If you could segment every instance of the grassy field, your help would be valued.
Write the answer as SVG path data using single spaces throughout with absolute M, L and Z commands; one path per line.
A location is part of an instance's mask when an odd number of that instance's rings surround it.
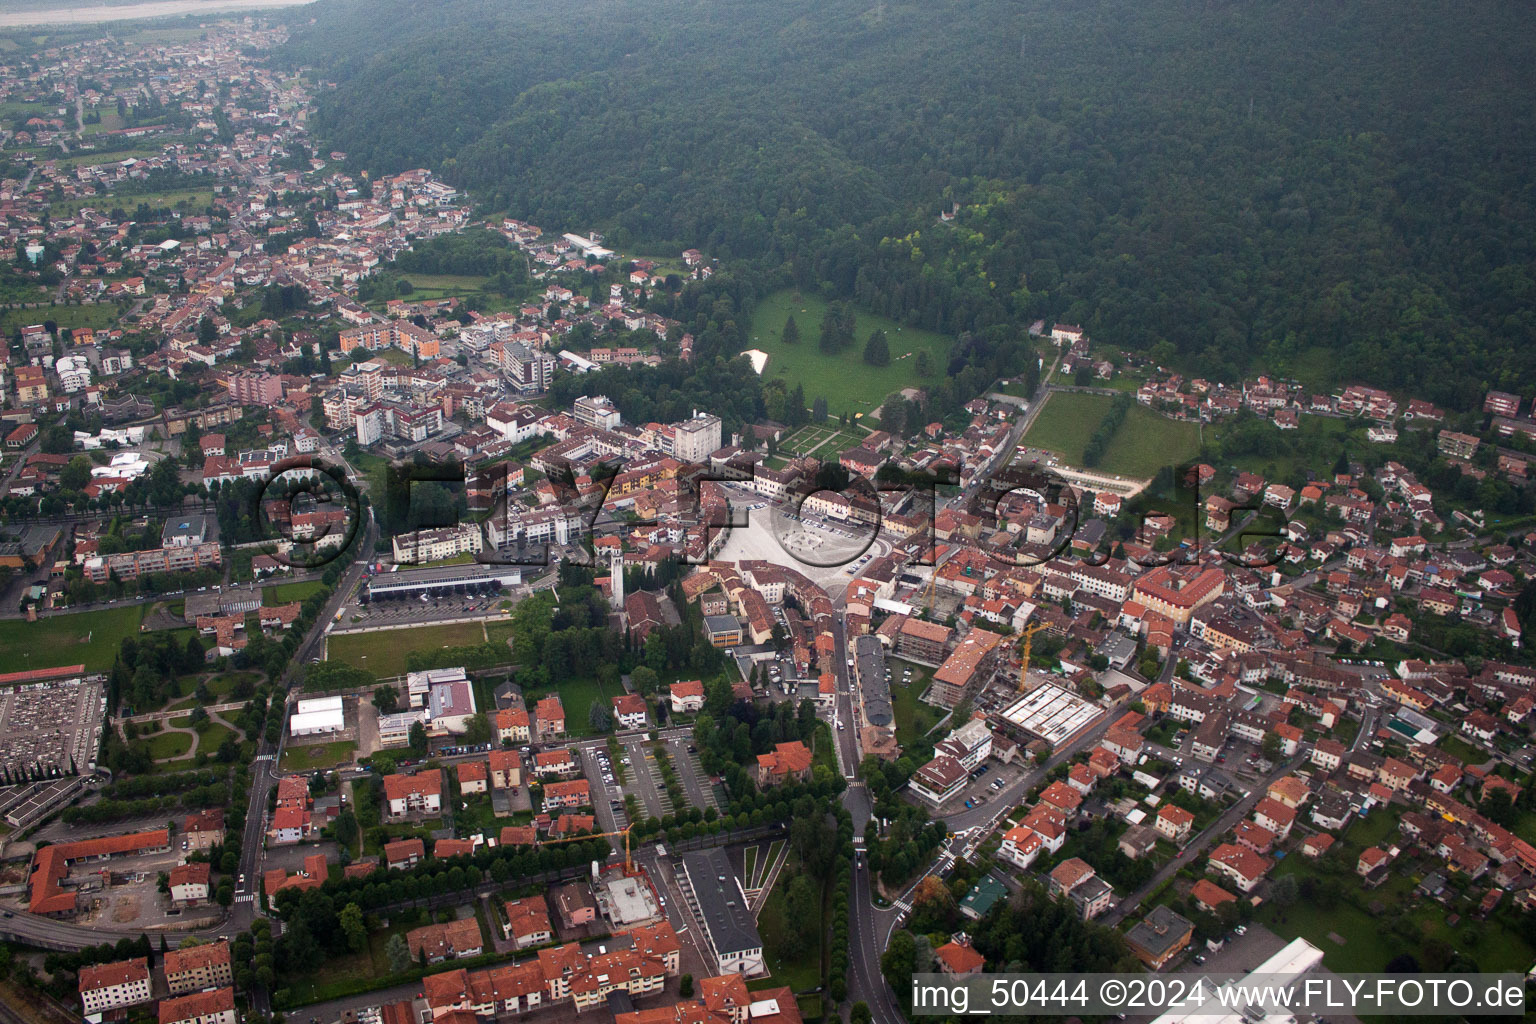
M 224 741 L 228 737 L 233 734 L 233 730 L 228 727 L 217 722 L 212 722 L 203 729 L 199 730 L 199 751 L 212 755 Z
M 113 109 L 104 109 L 100 112 L 100 121 L 93 123 L 89 123 L 82 126 L 81 131 L 81 136 L 88 136 L 116 130 L 123 128 L 125 124 L 124 118 Z
M 1490 755 L 1466 742 L 1453 734 L 1448 734 L 1441 739 L 1437 745 L 1447 753 L 1459 758 L 1468 765 L 1476 765 L 1485 763 L 1490 759 Z
M 1103 460 L 1093 470 L 1133 477 L 1150 477 L 1165 465 L 1176 465 L 1194 456 L 1199 450 L 1198 428 L 1195 424 L 1173 421 L 1138 405 L 1132 405 L 1112 440 Z M 1115 400 L 1107 396 L 1070 392 L 1058 392 L 1051 394 L 1024 438 L 1024 444 L 1058 453 L 1067 465 L 1081 468 L 1084 448 Z
M 103 210 L 120 208 L 131 213 L 141 203 L 145 203 L 152 209 L 170 208 L 187 208 L 195 211 L 206 209 L 212 201 L 213 189 L 187 189 L 161 192 L 95 195 L 77 199 L 61 200 L 50 204 L 50 216 L 57 218 L 72 218 L 80 209 L 88 207 Z
M 457 623 L 390 630 L 387 634 L 372 632 L 331 635 L 327 641 L 327 660 L 336 660 L 370 671 L 380 678 L 403 674 L 406 670 L 406 655 L 412 651 L 480 644 L 485 642 L 485 631 L 479 623 Z
M 310 596 L 325 589 L 322 581 L 302 581 L 270 585 L 263 588 L 263 603 L 269 605 L 281 604 L 297 601 L 302 602 Z
M 231 671 L 210 677 L 207 681 L 207 689 L 216 697 L 223 697 L 228 695 L 236 684 L 243 679 L 249 679 L 253 685 L 258 684 L 261 678 L 261 673 L 254 671 Z
M 17 309 L 0 311 L 0 333 L 9 339 L 19 327 L 44 323 L 48 320 L 53 320 L 60 330 L 82 327 L 96 329 L 108 327 L 117 318 L 117 307 L 112 304 L 99 303 L 75 306 L 52 306 L 29 309 Z
M 302 745 L 286 745 L 280 760 L 280 769 L 285 772 L 311 771 L 317 769 L 327 769 L 351 762 L 357 749 L 357 742 L 344 740 L 326 743 Z
M 480 291 L 484 286 L 488 278 L 484 276 L 456 275 L 437 275 L 406 273 L 401 276 L 412 284 L 414 290 L 409 294 L 398 297 L 407 302 L 438 298 L 464 296 Z
M 161 761 L 182 756 L 188 753 L 192 747 L 193 737 L 183 732 L 162 732 L 148 738 L 147 742 L 150 755 L 155 761 Z
M 817 344 L 826 302 L 817 296 L 785 290 L 768 297 L 758 306 L 752 318 L 750 344 L 770 356 L 762 374 L 765 383 L 779 378 L 790 388 L 802 384 L 808 403 L 819 397 L 826 398 L 830 413 L 868 414 L 891 393 L 905 387 L 918 387 L 935 382 L 944 370 L 952 339 L 861 311 L 857 315 L 853 344 L 838 355 L 824 355 Z M 873 367 L 862 362 L 863 347 L 870 333 L 878 328 L 887 332 L 892 362 L 886 367 Z M 925 381 L 916 372 L 916 354 L 920 349 L 929 351 L 936 374 Z M 783 345 L 782 329 L 790 315 L 794 316 L 802 338 L 797 345 Z
M 85 613 L 45 616 L 35 623 L 18 620 L 0 620 L 0 662 L 13 671 L 83 664 L 88 672 L 106 672 L 112 667 L 122 638 L 138 632 L 143 606 L 129 605 Z

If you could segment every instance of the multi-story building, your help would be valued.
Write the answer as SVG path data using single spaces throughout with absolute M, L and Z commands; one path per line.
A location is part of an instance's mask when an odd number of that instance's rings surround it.
M 134 958 L 128 960 L 82 967 L 78 975 L 79 989 L 85 1015 L 95 1016 L 147 1002 L 152 999 L 151 976 L 146 958 Z
M 512 387 L 522 394 L 538 394 L 547 390 L 556 370 L 556 358 L 549 353 L 530 348 L 521 342 L 511 342 L 502 347 L 501 365 Z
M 503 926 L 504 938 L 513 941 L 516 948 L 522 949 L 547 943 L 554 937 L 546 904 L 542 895 L 506 901 L 504 905 L 505 922 Z
M 696 413 L 692 418 L 674 425 L 671 436 L 671 451 L 667 453 L 682 462 L 707 462 L 710 454 L 721 447 L 722 433 L 721 420 L 717 415 Z M 663 441 L 663 451 L 667 447 Z
M 40 403 L 48 398 L 49 392 L 44 371 L 40 367 L 30 366 L 20 366 L 15 369 L 14 380 L 18 405 L 25 406 Z
M 194 905 L 205 901 L 209 898 L 211 869 L 209 864 L 205 861 L 182 864 L 173 867 L 169 873 L 169 885 L 171 898 L 176 903 L 182 905 Z
M 1480 445 L 1480 440 L 1475 436 L 1448 430 L 1441 430 L 1437 437 L 1438 447 L 1441 452 L 1453 458 L 1470 459 L 1475 455 Z
M 94 556 L 86 560 L 83 567 L 84 574 L 94 582 L 103 584 L 113 577 L 124 581 L 147 575 L 165 573 L 187 572 L 221 565 L 221 552 L 218 543 L 203 543 L 198 545 L 174 546 L 135 552 L 122 552 L 104 556 Z
M 432 769 L 410 776 L 397 774 L 385 776 L 383 782 L 386 800 L 388 804 L 388 817 L 393 820 L 402 819 L 412 814 L 432 815 L 440 812 L 442 791 L 442 769 Z
M 346 354 L 359 347 L 372 351 L 388 347 L 398 348 L 423 360 L 435 359 L 441 354 L 439 342 L 435 335 L 414 325 L 408 321 L 390 320 L 382 323 L 371 323 L 341 332 L 339 338 L 340 352 Z
M 573 415 L 579 422 L 591 426 L 609 430 L 616 429 L 622 422 L 621 414 L 608 397 L 604 395 L 578 397 L 573 404 Z
M 241 405 L 249 405 L 270 407 L 275 406 L 282 397 L 283 391 L 281 378 L 271 374 L 253 372 L 251 373 L 236 373 L 230 376 L 226 382 L 231 401 Z
M 170 995 L 180 995 L 217 987 L 226 987 L 233 984 L 233 978 L 230 945 L 226 940 L 179 949 L 170 950 L 163 954 L 163 967 Z
M 1138 958 L 1154 971 L 1160 969 L 1188 947 L 1194 932 L 1193 923 L 1170 909 L 1165 905 L 1158 905 L 1143 919 L 1126 932 L 1127 943 Z
M 928 701 L 944 707 L 952 708 L 970 695 L 989 677 L 995 666 L 1002 647 L 1003 636 L 974 626 L 935 673 Z
M 237 1024 L 234 1003 L 234 991 L 231 986 L 207 991 L 198 992 L 161 1001 L 158 1014 L 159 1024 Z
M 499 740 L 516 744 L 526 744 L 530 742 L 530 716 L 524 708 L 507 708 L 497 711 L 496 722 Z

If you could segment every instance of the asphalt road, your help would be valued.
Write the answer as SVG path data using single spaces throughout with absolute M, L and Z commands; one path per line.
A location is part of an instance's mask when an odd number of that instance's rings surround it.
M 1103 916 L 1102 923 L 1113 926 L 1134 912 L 1154 890 L 1197 856 L 1219 836 L 1223 835 L 1249 814 L 1254 806 L 1264 797 L 1270 783 L 1291 770 L 1292 762 L 1288 761 L 1280 764 L 1254 786 L 1247 795 L 1231 806 L 1197 837 L 1189 843 L 1173 858 L 1155 873 L 1147 883 L 1121 901 Z

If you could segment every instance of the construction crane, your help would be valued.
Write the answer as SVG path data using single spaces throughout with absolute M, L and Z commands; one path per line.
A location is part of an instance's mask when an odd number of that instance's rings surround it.
M 925 591 L 922 603 L 923 610 L 931 610 L 934 591 L 938 577 L 938 567 L 935 565 L 930 575 L 930 581 Z
M 1025 627 L 1021 632 L 1023 655 L 1019 683 L 1019 692 L 1024 693 L 1027 688 L 1027 673 L 1031 658 L 1033 636 L 1047 627 L 1042 623 L 1038 623 Z
M 583 835 L 541 840 L 535 846 L 555 845 L 598 838 L 608 838 L 623 836 L 625 841 L 624 850 L 624 869 L 626 874 L 633 874 L 633 867 L 630 852 L 630 825 L 619 831 L 598 833 L 589 833 Z

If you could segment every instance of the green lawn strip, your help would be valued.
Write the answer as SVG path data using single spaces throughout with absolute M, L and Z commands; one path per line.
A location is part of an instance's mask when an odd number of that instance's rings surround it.
M 1025 445 L 1054 452 L 1070 465 L 1081 466 L 1083 449 L 1109 409 L 1112 399 L 1104 396 L 1076 393 L 1051 393 L 1021 441 Z
M 818 720 L 813 737 L 813 765 L 825 765 L 835 775 L 840 774 L 837 762 L 831 727 L 825 722 Z
M 744 851 L 744 883 L 747 888 L 757 888 L 757 872 L 756 868 L 759 850 L 757 845 L 747 847 Z
M 398 297 L 407 302 L 420 301 L 429 297 L 425 293 L 429 292 L 436 293 L 433 297 L 445 297 L 451 295 L 464 295 L 480 291 L 489 279 L 484 276 L 460 275 L 437 275 L 406 272 L 401 276 L 412 284 L 413 292 Z
M 754 311 L 748 344 L 770 356 L 763 373 L 763 381 L 783 380 L 789 389 L 802 384 L 808 405 L 817 397 L 826 397 L 830 413 L 868 414 L 893 392 L 906 387 L 921 387 L 936 382 L 948 358 L 952 340 L 934 333 L 858 310 L 853 343 L 835 356 L 822 353 L 817 342 L 826 303 L 816 295 L 785 290 L 765 298 Z M 869 334 L 877 329 L 886 331 L 891 358 L 889 366 L 875 367 L 863 363 L 862 352 Z M 916 352 L 929 351 L 935 376 L 924 379 L 916 373 Z M 785 345 L 782 340 L 783 326 L 792 314 L 802 337 L 797 345 Z
M 301 602 L 316 593 L 323 591 L 324 583 L 320 581 L 301 581 L 269 585 L 263 588 L 263 603 L 269 606 L 294 602 Z
M 106 211 L 118 208 L 131 213 L 142 203 L 153 209 L 174 209 L 181 208 L 199 211 L 205 209 L 212 203 L 213 189 L 182 189 L 160 192 L 125 194 L 110 193 L 54 202 L 50 207 L 50 216 L 56 218 L 69 218 L 75 216 L 83 207 Z
M 204 729 L 199 730 L 199 751 L 207 753 L 211 756 L 224 741 L 228 737 L 233 734 L 233 729 L 216 722 L 210 724 Z

